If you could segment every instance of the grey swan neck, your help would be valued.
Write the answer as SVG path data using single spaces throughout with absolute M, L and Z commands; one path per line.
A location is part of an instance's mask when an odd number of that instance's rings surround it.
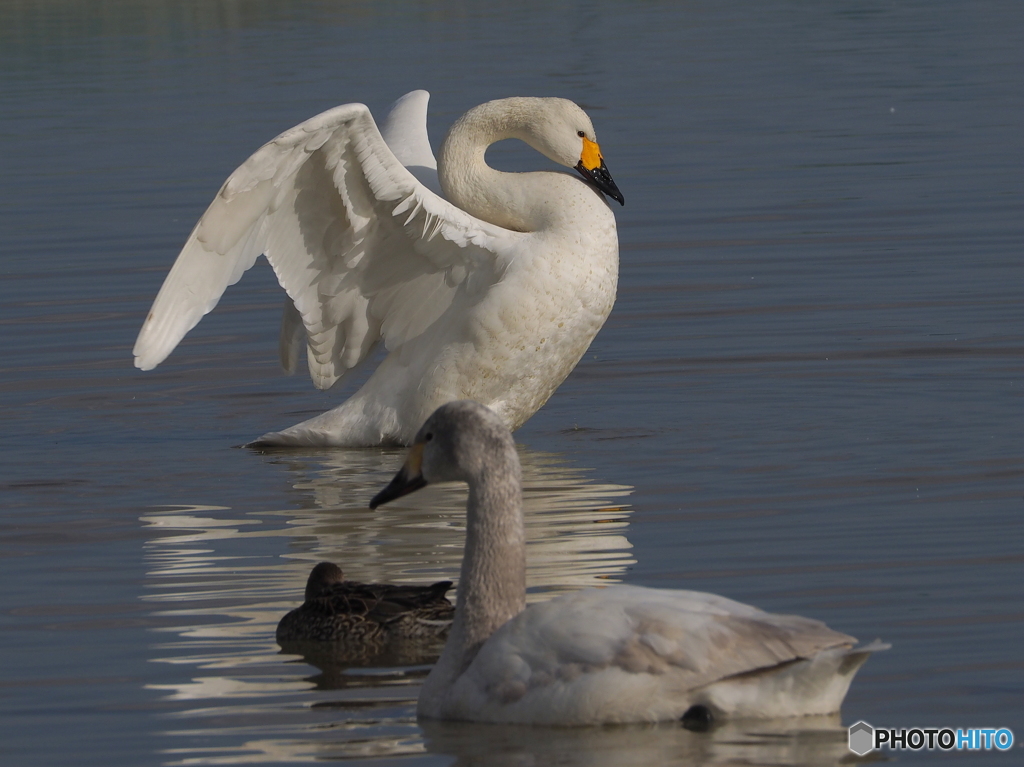
M 453 124 L 445 138 L 438 155 L 438 177 L 442 189 L 449 200 L 472 215 L 490 223 L 519 232 L 534 232 L 552 224 L 552 212 L 559 208 L 545 203 L 552 195 L 553 178 L 577 182 L 566 174 L 549 172 L 509 173 L 497 171 L 486 164 L 485 155 L 487 148 L 495 142 L 512 138 L 521 140 L 538 150 L 539 115 L 543 114 L 543 99 L 519 97 L 488 102 L 469 110 Z
M 481 456 L 468 471 L 469 495 L 467 505 L 466 542 L 460 577 L 455 615 L 449 636 L 440 658 L 425 682 L 420 700 L 420 709 L 436 712 L 442 698 L 473 659 L 483 643 L 499 628 L 525 609 L 526 573 L 525 536 L 522 507 L 521 466 L 514 446 L 510 440 L 499 453 Z

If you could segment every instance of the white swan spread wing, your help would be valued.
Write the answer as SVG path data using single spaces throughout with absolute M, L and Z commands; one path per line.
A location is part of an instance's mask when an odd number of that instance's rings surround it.
M 451 303 L 455 288 L 473 276 L 479 290 L 499 280 L 517 234 L 477 219 L 438 196 L 417 179 L 390 150 L 364 104 L 350 104 L 331 109 L 287 131 L 260 149 L 230 176 L 193 231 L 159 293 L 134 347 L 135 366 L 147 371 L 160 363 L 262 253 L 266 255 L 302 320 L 308 339 L 310 374 L 318 388 L 327 389 L 364 359 L 380 338 L 392 350 L 435 321 Z M 392 134 L 410 139 L 398 148 L 417 169 L 432 170 L 433 158 L 406 123 L 399 122 Z
M 415 90 L 397 100 L 393 105 L 381 128 L 381 133 L 387 144 L 398 160 L 422 183 L 435 193 L 443 196 L 437 174 L 437 162 L 430 146 L 427 130 L 427 109 L 429 94 L 423 90 Z
M 541 406 L 576 365 L 612 308 L 617 282 L 618 250 L 615 220 L 599 189 L 623 201 L 605 166 L 588 116 L 567 100 L 515 98 L 489 102 L 468 112 L 449 132 L 440 166 L 431 152 L 426 130 L 427 93 L 417 90 L 397 102 L 381 134 L 365 105 L 351 104 L 329 110 L 276 137 L 232 173 L 189 237 L 146 318 L 134 349 L 136 366 L 147 371 L 160 363 L 262 253 L 266 255 L 287 295 L 279 347 L 283 366 L 293 372 L 302 346 L 316 387 L 330 388 L 358 365 L 381 339 L 390 353 L 372 376 L 348 401 L 325 414 L 258 440 L 262 444 L 364 445 L 408 441 L 425 418 L 441 403 L 469 396 L 493 407 L 510 428 L 517 428 Z M 518 137 L 562 165 L 576 169 L 585 179 L 549 172 L 507 174 L 490 169 L 483 160 L 487 144 Z M 439 196 L 439 173 L 449 199 Z

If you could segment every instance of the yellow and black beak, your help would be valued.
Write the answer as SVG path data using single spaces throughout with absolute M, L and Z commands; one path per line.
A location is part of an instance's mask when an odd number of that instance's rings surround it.
M 387 486 L 372 498 L 369 504 L 370 509 L 375 509 L 380 505 L 386 503 L 422 488 L 428 484 L 421 472 L 424 443 L 418 442 L 411 447 L 406 460 L 401 469 Z
M 612 179 L 601 155 L 599 145 L 583 136 L 583 146 L 579 163 L 574 167 L 578 172 L 601 191 L 624 205 L 624 200 L 623 196 Z

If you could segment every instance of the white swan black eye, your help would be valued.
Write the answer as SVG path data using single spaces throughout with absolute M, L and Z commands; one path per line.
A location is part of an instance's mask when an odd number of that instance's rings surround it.
M 581 130 L 578 130 L 577 133 L 578 137 L 584 138 L 585 136 L 585 131 Z

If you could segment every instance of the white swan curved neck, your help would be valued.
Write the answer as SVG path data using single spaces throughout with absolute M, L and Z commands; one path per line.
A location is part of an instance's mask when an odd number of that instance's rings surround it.
M 521 140 L 542 153 L 538 139 L 544 124 L 538 122 L 538 114 L 544 114 L 545 99 L 518 97 L 489 102 L 471 109 L 453 124 L 445 138 L 438 155 L 438 174 L 441 187 L 449 200 L 476 217 L 514 231 L 531 232 L 549 227 L 563 207 L 549 203 L 552 197 L 565 197 L 567 184 L 587 192 L 598 201 L 597 193 L 588 189 L 583 181 L 563 173 L 553 172 L 510 173 L 499 171 L 486 164 L 485 151 L 492 143 L 511 138 Z

